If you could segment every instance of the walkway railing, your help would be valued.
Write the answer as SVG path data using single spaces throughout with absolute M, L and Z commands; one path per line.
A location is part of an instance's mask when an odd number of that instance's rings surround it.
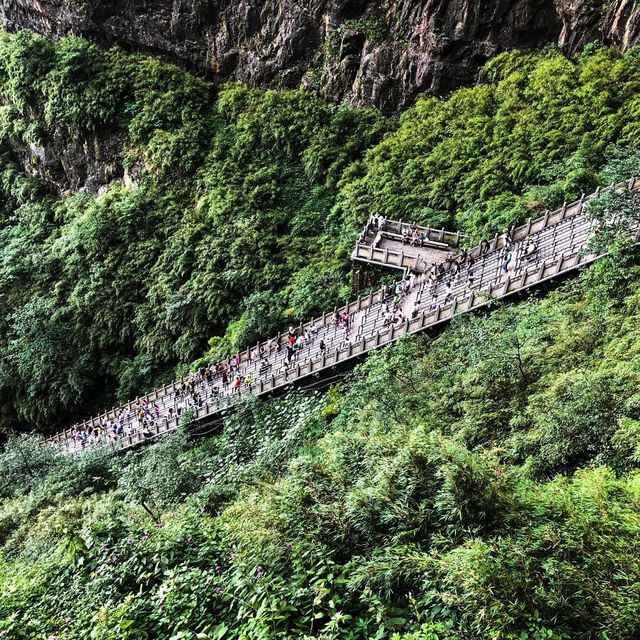
M 426 282 L 419 283 L 421 295 L 411 302 L 412 308 L 403 309 L 407 318 L 404 322 L 386 325 L 382 313 L 388 294 L 387 288 L 362 296 L 348 304 L 298 326 L 298 332 L 315 335 L 314 340 L 303 349 L 304 353 L 288 366 L 283 352 L 272 348 L 273 339 L 244 350 L 236 358 L 247 373 L 256 374 L 253 383 L 239 390 L 205 388 L 202 405 L 190 407 L 196 420 L 216 415 L 233 405 L 241 394 L 252 393 L 259 396 L 272 393 L 304 378 L 318 374 L 341 363 L 356 359 L 405 335 L 415 333 L 449 320 L 455 315 L 479 308 L 495 298 L 501 298 L 574 270 L 595 260 L 600 256 L 583 254 L 591 232 L 591 224 L 583 214 L 585 201 L 600 194 L 599 188 L 592 196 L 580 199 L 511 230 L 510 236 L 515 248 L 514 267 L 507 272 L 501 267 L 498 252 L 501 239 L 497 234 L 484 250 L 479 245 L 470 251 L 476 261 L 473 269 L 479 276 L 471 287 L 468 282 L 457 282 L 448 298 L 441 299 L 445 278 L 441 278 L 432 294 L 426 292 Z M 114 444 L 122 448 L 132 447 L 148 438 L 171 431 L 178 426 L 176 392 L 184 381 L 179 379 L 125 405 L 104 412 L 50 438 L 50 443 L 62 448 L 77 449 L 77 432 L 90 429 L 101 430 L 109 420 L 115 420 L 122 411 L 133 412 L 134 405 L 140 402 L 159 403 L 161 416 L 145 433 L 141 431 L 123 434 Z M 522 241 L 529 236 L 537 237 L 540 250 L 536 258 L 525 263 L 521 254 Z M 335 314 L 347 314 L 358 329 L 356 335 L 345 337 L 334 323 Z M 640 179 L 633 178 L 627 182 L 607 187 L 602 191 L 624 188 L 640 190 Z

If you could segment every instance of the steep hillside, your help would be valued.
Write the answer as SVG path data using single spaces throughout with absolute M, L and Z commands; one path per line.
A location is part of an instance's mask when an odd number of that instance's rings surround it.
M 640 172 L 636 146 L 640 59 L 633 48 L 623 55 L 592 46 L 574 63 L 552 50 L 532 57 L 516 52 L 499 56 L 485 67 L 491 83 L 455 92 L 450 98 L 421 101 L 397 121 L 385 119 L 376 111 L 329 105 L 302 91 L 260 91 L 232 85 L 219 90 L 170 65 L 115 49 L 106 51 L 77 37 L 54 43 L 25 32 L 0 38 L 0 149 L 3 160 L 0 218 L 0 410 L 3 425 L 37 426 L 44 431 L 135 395 L 175 373 L 176 364 L 223 356 L 291 323 L 324 311 L 351 296 L 348 259 L 354 235 L 371 213 L 460 228 L 476 239 L 611 180 L 612 171 L 623 178 Z
M 225 420 L 223 435 L 189 444 L 182 433 L 137 454 L 115 459 L 108 451 L 67 458 L 45 451 L 35 439 L 14 440 L 0 460 L 0 636 L 17 640 L 49 639 L 64 640 L 230 640 L 371 640 L 553 640 L 636 639 L 640 633 L 640 537 L 639 268 L 629 254 L 621 251 L 548 297 L 496 310 L 490 317 L 463 317 L 436 339 L 410 339 L 371 357 L 345 389 L 334 389 L 326 396 L 295 396 L 266 403 L 246 402 L 241 411 Z
M 482 67 L 483 84 L 420 100 L 395 119 L 378 110 L 328 102 L 310 91 L 214 83 L 153 57 L 71 36 L 52 41 L 29 31 L 0 36 L 0 640 L 636 640 L 640 635 L 640 263 L 635 246 L 600 229 L 597 239 L 610 249 L 608 256 L 555 290 L 457 319 L 439 334 L 404 340 L 371 356 L 345 384 L 323 394 L 299 393 L 264 402 L 246 394 L 220 427 L 193 438 L 186 411 L 181 430 L 155 445 L 117 457 L 108 447 L 71 456 L 44 446 L 42 435 L 196 366 L 226 356 L 264 336 L 330 308 L 352 295 L 349 253 L 361 226 L 374 213 L 459 229 L 474 241 L 603 184 L 640 174 L 640 48 L 588 45 L 572 60 L 555 48 L 486 57 L 506 46 L 559 37 L 575 51 L 596 33 L 625 47 L 634 41 L 635 3 L 530 3 L 191 3 L 43 2 L 4 1 L 1 9 L 10 21 L 60 35 L 69 31 L 165 53 L 202 68 L 215 64 L 215 79 L 241 77 L 255 84 L 271 83 L 286 68 L 286 86 L 313 85 L 321 95 L 395 109 L 423 88 L 452 86 Z M 607 193 L 588 206 L 600 222 L 614 211 L 639 219 L 633 196 Z
M 573 56 L 586 44 L 595 40 L 625 49 L 637 42 L 640 35 L 639 11 L 633 0 L 597 1 L 535 0 L 450 0 L 445 2 L 394 0 L 305 0 L 301 2 L 265 0 L 199 2 L 135 1 L 4 0 L 0 6 L 0 15 L 10 29 L 30 28 L 54 39 L 69 34 L 84 36 L 105 44 L 121 44 L 128 48 L 161 54 L 219 80 L 235 79 L 257 87 L 297 88 L 304 85 L 330 101 L 345 100 L 355 105 L 375 106 L 387 112 L 404 108 L 423 92 L 443 93 L 475 80 L 479 70 L 489 57 L 512 48 L 534 48 L 557 43 Z

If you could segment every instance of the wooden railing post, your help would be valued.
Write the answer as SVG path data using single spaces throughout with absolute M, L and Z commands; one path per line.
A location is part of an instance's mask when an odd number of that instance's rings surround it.
M 567 204 L 566 201 L 565 201 L 562 206 L 559 218 L 559 222 L 560 221 L 564 220 L 566 213 L 567 208 Z
M 537 280 L 538 280 L 542 279 L 544 272 L 546 268 L 546 260 L 543 260 L 539 268 L 537 276 Z
M 548 224 L 550 213 L 548 209 L 546 209 L 544 214 L 543 219 L 542 229 L 546 229 Z

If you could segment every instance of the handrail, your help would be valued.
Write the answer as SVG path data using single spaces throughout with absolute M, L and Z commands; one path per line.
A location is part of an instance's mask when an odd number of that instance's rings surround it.
M 552 212 L 547 211 L 541 216 L 534 220 L 530 219 L 525 223 L 510 230 L 512 240 L 517 241 L 528 235 L 535 233 L 556 223 L 579 214 L 587 200 L 600 195 L 604 191 L 613 189 L 626 188 L 633 190 L 640 188 L 640 178 L 634 177 L 629 180 L 615 184 L 613 183 L 603 188 L 598 188 L 594 193 L 587 197 L 583 194 L 579 199 L 571 203 L 565 203 L 559 208 Z M 414 262 L 414 256 L 403 256 L 403 252 L 388 248 L 382 249 L 374 247 L 358 240 L 351 256 L 353 260 L 363 260 L 387 266 L 402 268 L 412 267 L 404 264 L 404 257 L 407 261 Z M 497 234 L 489 242 L 491 251 L 495 249 L 501 235 Z M 476 258 L 480 253 L 480 245 L 476 245 L 468 251 Z M 402 222 L 388 221 L 388 225 L 404 224 Z M 438 231 L 452 235 L 457 235 L 453 232 L 448 232 L 443 230 Z M 380 261 L 372 259 L 382 253 Z M 417 227 L 422 230 L 430 227 Z M 462 233 L 459 237 L 465 237 Z

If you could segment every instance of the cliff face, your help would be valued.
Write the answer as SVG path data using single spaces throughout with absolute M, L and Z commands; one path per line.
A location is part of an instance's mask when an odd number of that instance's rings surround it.
M 27 175 L 34 176 L 51 191 L 59 195 L 84 189 L 92 193 L 98 193 L 102 187 L 114 179 L 124 177 L 124 170 L 122 160 L 122 141 L 107 133 L 99 135 L 84 136 L 71 140 L 67 136 L 56 135 L 44 141 L 42 145 L 26 144 L 21 141 L 14 140 L 11 145 L 11 150 Z
M 237 79 L 253 86 L 307 87 L 330 101 L 345 100 L 355 105 L 374 105 L 389 113 L 405 108 L 422 92 L 444 93 L 476 78 L 479 67 L 492 55 L 506 49 L 537 47 L 545 43 L 559 43 L 570 55 L 594 39 L 624 48 L 637 43 L 640 35 L 640 7 L 635 0 L 612 0 L 606 5 L 599 0 L 321 0 L 0 0 L 0 17 L 11 31 L 27 27 L 54 39 L 70 34 L 81 35 L 105 44 L 118 43 L 128 48 L 161 54 L 218 80 Z M 13 142 L 13 153 L 29 174 L 35 175 L 57 193 L 84 188 L 94 193 L 114 178 L 127 178 L 122 167 L 120 142 L 104 132 L 89 139 L 70 141 L 66 138 L 46 140 L 41 148 Z
M 570 54 L 594 38 L 626 47 L 637 42 L 640 31 L 640 14 L 634 0 L 616 0 L 606 5 L 601 0 L 166 0 L 1 0 L 0 15 L 9 29 L 29 28 L 55 39 L 67 34 L 82 35 L 106 44 L 119 43 L 130 48 L 163 54 L 189 67 L 207 72 L 216 79 L 238 79 L 251 85 L 289 87 L 305 85 L 329 100 L 346 100 L 354 104 L 376 106 L 388 112 L 404 107 L 423 91 L 441 93 L 475 79 L 479 66 L 490 56 L 505 49 L 535 47 L 545 43 L 559 42 Z
M 220 79 L 235 78 L 251 85 L 292 87 L 304 84 L 331 100 L 347 100 L 354 104 L 376 105 L 386 111 L 395 111 L 413 100 L 416 94 L 425 91 L 442 92 L 474 79 L 478 67 L 493 53 L 513 47 L 526 48 L 557 40 L 563 30 L 563 19 L 552 0 L 373 0 L 126 0 L 2 0 L 1 15 L 9 29 L 29 28 L 53 38 L 71 33 L 86 36 L 104 43 L 119 43 L 137 49 L 162 53 L 182 63 L 205 71 Z M 570 17 L 570 6 L 563 11 Z

